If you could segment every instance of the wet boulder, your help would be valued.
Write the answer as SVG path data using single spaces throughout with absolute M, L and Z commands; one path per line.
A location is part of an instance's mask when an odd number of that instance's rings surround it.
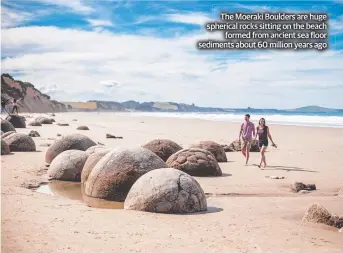
M 74 149 L 85 151 L 90 147 L 95 145 L 97 144 L 88 137 L 80 134 L 69 134 L 58 138 L 48 149 L 46 153 L 45 159 L 46 163 L 50 164 L 57 155 L 64 151 Z
M 19 133 L 13 133 L 15 134 L 11 134 L 4 138 L 4 139 L 9 146 L 12 153 L 13 152 L 25 152 L 36 151 L 36 147 L 35 143 L 31 137 L 25 134 Z
M 81 180 L 81 176 L 82 170 L 86 161 L 88 157 L 85 151 L 77 150 L 66 150 L 55 157 L 55 158 L 51 163 L 48 170 L 48 175 L 49 179 L 53 179 L 67 181 L 74 181 L 78 182 Z
M 212 153 L 218 162 L 227 162 L 227 158 L 223 147 L 219 144 L 213 141 L 209 141 L 202 141 L 196 144 L 192 145 L 191 144 L 191 148 L 195 148 L 204 149 Z
M 142 147 L 147 149 L 151 151 L 160 157 L 163 161 L 167 161 L 168 158 L 173 154 L 182 149 L 182 147 L 176 143 L 170 140 L 166 139 L 157 139 L 149 142 L 142 146 Z
M 190 213 L 203 211 L 207 211 L 207 204 L 205 195 L 203 190 L 197 181 L 189 175 L 179 170 L 171 168 L 162 168 L 164 169 L 154 170 L 147 173 L 138 179 L 131 188 L 124 202 L 124 209 L 150 212 L 165 213 Z
M 5 132 L 4 133 L 12 131 L 16 132 L 14 131 L 16 131 L 14 127 L 11 122 L 10 122 L 7 120 L 1 119 L 1 131 Z
M 12 114 L 6 117 L 7 122 L 8 121 L 16 128 L 26 128 L 26 121 L 25 117 L 13 114 Z
M 1 155 L 6 155 L 10 154 L 10 148 L 8 144 L 2 139 L 1 140 Z
M 165 162 L 152 152 L 141 147 L 129 149 L 115 149 L 106 154 L 94 167 L 90 173 L 88 178 L 84 185 L 85 185 L 85 194 L 89 196 L 103 199 L 119 201 L 124 201 L 128 192 L 137 179 L 149 171 L 156 169 L 165 168 L 166 166 Z
M 166 163 L 168 168 L 174 168 L 185 172 L 193 176 L 221 176 L 222 174 L 221 168 L 220 168 L 218 163 L 212 153 L 208 151 L 203 149 L 193 148 L 183 149 L 169 157 Z
M 91 154 L 87 153 L 87 152 L 89 149 L 85 152 L 88 156 L 88 157 L 84 165 L 81 175 L 81 183 L 85 183 L 87 180 L 89 176 L 89 175 L 94 167 L 100 160 L 103 157 L 109 152 L 112 150 L 109 148 L 103 148 L 101 149 L 97 149 L 93 152 Z
M 40 135 L 37 131 L 31 130 L 33 131 L 30 131 L 28 135 L 32 137 L 40 137 Z
M 77 127 L 77 130 L 88 130 L 90 129 L 86 126 L 81 126 Z

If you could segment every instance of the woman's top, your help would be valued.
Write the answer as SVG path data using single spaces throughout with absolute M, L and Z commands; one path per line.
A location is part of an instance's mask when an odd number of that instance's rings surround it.
M 262 129 L 259 125 L 257 128 L 257 133 L 260 141 L 261 140 L 268 140 L 268 126 L 264 126 Z

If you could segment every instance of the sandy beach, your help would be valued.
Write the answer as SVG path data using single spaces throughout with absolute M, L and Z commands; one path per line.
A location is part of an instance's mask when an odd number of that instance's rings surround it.
M 52 196 L 29 189 L 47 181 L 44 157 L 47 149 L 42 144 L 53 143 L 58 134 L 81 133 L 109 147 L 133 147 L 140 146 L 151 140 L 159 138 L 170 139 L 185 147 L 202 140 L 212 140 L 222 144 L 229 144 L 238 137 L 240 124 L 192 119 L 186 119 L 131 116 L 121 113 L 60 113 L 55 116 L 56 123 L 65 121 L 70 126 L 46 125 L 39 127 L 29 126 L 25 129 L 16 129 L 21 133 L 27 133 L 31 130 L 39 131 L 41 137 L 34 137 L 38 152 L 16 153 L 1 157 L 1 172 L 2 252 L 201 252 L 343 252 L 343 233 L 339 233 L 336 228 L 318 224 L 304 223 L 301 220 L 308 206 L 317 202 L 334 214 L 343 215 L 343 206 L 342 199 L 336 195 L 343 184 L 342 136 L 343 129 L 335 128 L 270 125 L 271 134 L 278 145 L 277 149 L 269 147 L 266 154 L 268 167 L 262 170 L 255 165 L 259 163 L 259 153 L 251 153 L 249 165 L 245 166 L 244 158 L 240 152 L 227 152 L 228 163 L 219 163 L 224 175 L 220 177 L 195 177 L 208 197 L 208 212 L 185 215 L 159 214 L 124 210 L 93 208 L 80 201 L 58 196 Z M 294 180 L 316 184 L 317 190 L 306 194 L 292 193 L 289 187 Z M 106 133 L 122 136 L 124 139 L 106 139 Z M 89 131 L 75 130 L 81 124 L 89 127 Z M 275 180 L 269 176 L 282 176 L 286 178 Z M 39 115 L 30 114 L 33 118 L 27 118 L 27 123 Z M 256 124 L 256 118 L 251 120 Z

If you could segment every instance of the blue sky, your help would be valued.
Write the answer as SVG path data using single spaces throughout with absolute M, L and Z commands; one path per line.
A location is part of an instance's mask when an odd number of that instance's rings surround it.
M 172 101 L 196 104 L 206 106 L 276 108 L 290 108 L 309 105 L 343 108 L 343 31 L 343 0 L 335 1 L 130 1 L 110 0 L 94 1 L 72 0 L 3 0 L 1 5 L 2 45 L 2 72 L 11 74 L 17 79 L 30 82 L 59 101 L 113 100 L 118 101 L 132 100 L 145 101 Z M 195 48 L 196 40 L 221 37 L 221 33 L 207 33 L 204 28 L 204 22 L 218 20 L 220 11 L 235 12 L 324 12 L 330 15 L 330 49 L 324 52 L 310 51 L 222 51 L 200 52 Z

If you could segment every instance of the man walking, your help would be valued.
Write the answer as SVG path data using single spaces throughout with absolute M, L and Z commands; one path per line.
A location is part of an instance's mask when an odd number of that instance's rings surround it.
M 243 155 L 246 159 L 246 165 L 247 165 L 249 158 L 249 154 L 252 140 L 255 135 L 255 128 L 253 123 L 251 122 L 250 121 L 250 115 L 248 114 L 246 114 L 244 118 L 245 121 L 241 126 L 239 134 L 239 141 L 241 141 L 241 136 L 243 144 L 241 144 L 241 150 Z

